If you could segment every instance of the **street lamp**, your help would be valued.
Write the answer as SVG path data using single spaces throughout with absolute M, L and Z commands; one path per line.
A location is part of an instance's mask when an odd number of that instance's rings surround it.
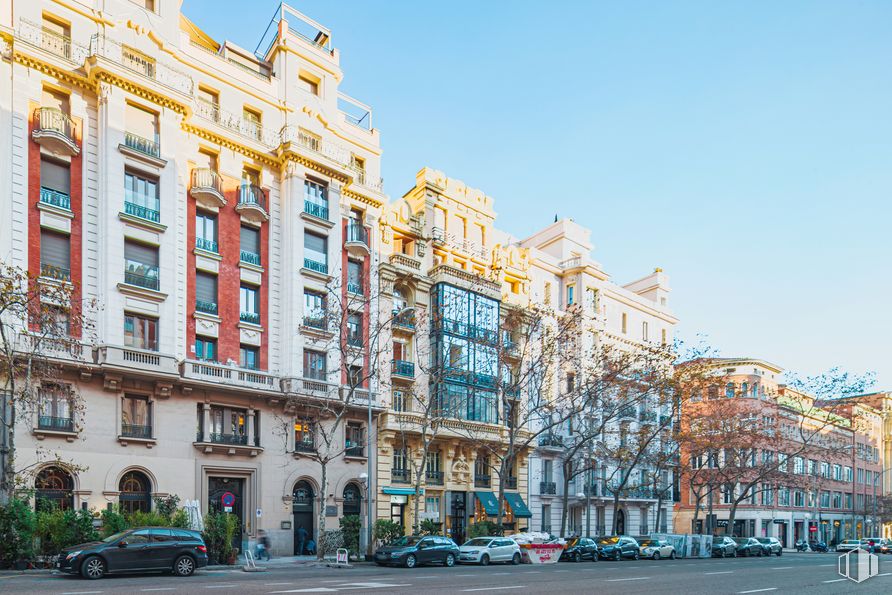
M 580 492 L 575 495 L 579 498 L 584 498 L 586 506 L 586 537 L 589 537 L 591 535 L 590 526 L 591 515 L 590 500 L 590 490 L 584 490 L 584 492 Z
M 892 470 L 892 466 L 883 470 L 878 474 L 874 475 L 873 486 L 872 485 L 873 493 L 872 497 L 873 503 L 873 526 L 874 531 L 877 526 L 878 522 L 877 515 L 877 502 L 876 500 L 877 496 L 876 492 L 877 484 L 880 478 L 884 476 L 886 472 Z

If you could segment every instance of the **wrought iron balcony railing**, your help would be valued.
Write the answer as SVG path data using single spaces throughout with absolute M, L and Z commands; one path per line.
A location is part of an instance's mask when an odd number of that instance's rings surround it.
M 62 417 L 39 415 L 38 418 L 38 429 L 66 432 L 74 432 L 74 420 L 70 417 Z
M 304 212 L 314 217 L 325 220 L 329 220 L 329 211 L 328 206 L 307 200 L 304 200 Z
M 71 211 L 70 198 L 68 194 L 44 187 L 40 187 L 40 202 L 49 205 L 62 209 Z
M 157 138 L 154 140 L 144 138 L 130 132 L 126 132 L 124 145 L 133 150 L 148 156 L 155 158 L 160 159 L 160 144 Z
M 152 425 L 144 425 L 128 424 L 124 423 L 122 426 L 122 436 L 126 437 L 142 439 L 152 439 Z
M 556 483 L 552 481 L 544 481 L 540 483 L 540 495 L 556 495 Z
M 315 260 L 305 257 L 304 260 L 304 268 L 319 273 L 324 274 L 328 274 L 328 267 L 327 263 L 319 262 Z
M 196 248 L 209 252 L 218 253 L 218 245 L 216 241 L 198 237 L 196 239 Z
M 261 266 L 261 260 L 260 255 L 249 251 L 241 250 L 240 253 L 240 261 L 257 266 Z

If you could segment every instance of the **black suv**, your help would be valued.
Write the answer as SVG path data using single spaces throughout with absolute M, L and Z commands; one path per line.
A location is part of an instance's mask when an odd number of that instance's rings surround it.
M 189 576 L 198 568 L 208 565 L 207 548 L 199 532 L 185 529 L 154 527 L 144 527 L 131 529 L 114 534 L 100 541 L 81 544 L 67 548 L 60 553 L 56 566 L 59 571 L 72 574 L 79 574 L 88 579 L 101 579 L 105 574 L 144 571 L 169 571 L 179 576 Z
M 567 546 L 560 556 L 560 560 L 564 561 L 567 560 L 577 562 L 587 559 L 594 561 L 598 561 L 598 548 L 594 540 L 586 538 L 580 538 L 569 541 Z
M 376 550 L 374 558 L 377 565 L 400 565 L 410 568 L 430 562 L 437 562 L 451 568 L 459 558 L 459 548 L 450 538 L 435 536 L 405 536 L 392 543 Z
M 636 560 L 640 559 L 640 547 L 638 543 L 634 538 L 626 536 L 608 536 L 597 539 L 598 557 L 618 561 L 624 558 L 628 558 Z

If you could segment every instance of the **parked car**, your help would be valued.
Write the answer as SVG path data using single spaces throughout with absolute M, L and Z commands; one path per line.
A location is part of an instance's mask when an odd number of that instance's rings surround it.
M 758 556 L 760 557 L 764 555 L 764 550 L 761 543 L 753 537 L 741 537 L 739 538 L 731 538 L 736 543 L 737 555 L 740 556 Z
M 567 546 L 561 554 L 560 560 L 565 561 L 570 561 L 579 562 L 585 559 L 596 561 L 598 560 L 598 547 L 593 539 L 585 538 L 575 538 L 568 542 Z
M 838 543 L 835 547 L 836 552 L 850 551 L 861 547 L 861 540 L 855 539 L 847 539 Z
M 712 557 L 737 557 L 737 543 L 731 538 L 727 536 L 718 536 L 713 538 L 712 545 Z
M 638 543 L 634 538 L 626 536 L 606 536 L 598 539 L 596 543 L 598 551 L 598 557 L 604 559 L 609 559 L 619 561 L 624 558 L 639 560 L 640 556 L 640 551 Z
M 459 549 L 459 563 L 474 563 L 485 566 L 492 562 L 509 562 L 515 565 L 520 564 L 521 560 L 520 546 L 512 539 L 501 537 L 478 537 L 465 542 Z
M 783 554 L 783 546 L 777 538 L 771 537 L 761 537 L 756 539 L 762 544 L 765 555 L 775 555 L 779 557 Z
M 888 540 L 878 537 L 871 537 L 861 539 L 861 547 L 866 550 L 872 553 L 888 553 L 889 549 Z
M 675 548 L 668 541 L 651 539 L 641 539 L 639 543 L 641 557 L 656 560 L 663 558 L 675 559 L 676 555 Z
M 449 538 L 436 536 L 405 536 L 392 543 L 376 550 L 374 560 L 379 565 L 400 565 L 410 568 L 429 563 L 441 563 L 448 567 L 454 566 L 460 555 L 459 547 Z
M 881 538 L 877 550 L 878 553 L 887 554 L 892 553 L 892 540 L 885 538 Z
M 60 572 L 80 575 L 88 579 L 99 579 L 107 574 L 150 571 L 172 572 L 178 576 L 191 576 L 195 570 L 208 564 L 207 548 L 199 532 L 185 529 L 156 527 L 140 527 L 116 533 L 102 540 L 77 545 L 66 548 L 59 554 L 56 567 Z

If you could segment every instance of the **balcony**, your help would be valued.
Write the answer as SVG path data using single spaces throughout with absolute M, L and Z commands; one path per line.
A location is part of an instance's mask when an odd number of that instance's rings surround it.
M 157 209 L 152 209 L 148 207 L 125 200 L 125 214 L 140 219 L 154 223 L 160 223 L 160 213 Z
M 57 108 L 49 107 L 42 107 L 35 110 L 35 126 L 32 132 L 32 139 L 40 145 L 47 148 L 50 152 L 70 156 L 76 156 L 80 152 L 75 135 L 75 125 L 69 116 Z
M 240 262 L 250 264 L 256 266 L 261 266 L 261 260 L 260 255 L 249 251 L 241 250 L 240 253 Z
M 321 331 L 328 331 L 327 322 L 327 318 L 324 316 L 310 316 L 308 315 L 303 317 L 302 324 L 304 327 Z
M 505 489 L 516 490 L 518 483 L 517 477 L 507 477 L 505 480 Z
M 73 433 L 75 432 L 74 421 L 71 417 L 58 417 L 42 415 L 39 415 L 37 429 L 56 432 Z
M 266 196 L 264 190 L 255 184 L 243 183 L 239 191 L 238 203 L 235 210 L 246 219 L 255 223 L 260 223 L 270 220 L 267 209 Z
M 361 333 L 352 333 L 348 333 L 346 342 L 350 347 L 359 348 L 363 348 L 363 338 Z
M 197 249 L 216 254 L 218 254 L 218 245 L 216 241 L 198 237 L 196 239 L 196 247 Z
M 125 132 L 124 147 L 137 154 L 157 160 L 161 160 L 160 151 L 160 143 L 156 140 L 147 139 L 129 132 Z
M 69 195 L 61 192 L 44 187 L 40 187 L 40 203 L 46 205 L 67 211 L 71 210 Z
M 95 355 L 96 363 L 102 367 L 125 368 L 155 378 L 159 375 L 176 376 L 180 375 L 175 357 L 135 348 L 109 345 L 101 345 L 96 350 Z
M 91 37 L 89 55 L 97 57 L 95 68 L 103 70 L 113 69 L 119 72 L 123 68 L 144 78 L 149 85 L 155 87 L 159 85 L 175 91 L 185 96 L 192 96 L 194 85 L 192 78 L 185 72 L 169 66 L 117 42 L 102 34 L 95 34 Z M 165 90 L 159 88 L 158 92 L 166 94 Z M 125 72 L 119 75 L 126 77 Z
M 325 373 L 318 374 L 321 378 L 316 378 L 307 371 L 304 371 L 305 377 L 287 377 L 282 379 L 281 386 L 281 391 L 289 395 L 295 395 L 306 396 L 318 399 L 339 398 L 339 389 L 338 385 L 324 381 Z
M 315 444 L 311 441 L 305 441 L 299 440 L 295 442 L 294 452 L 299 453 L 314 453 L 316 450 Z
M 362 256 L 370 254 L 367 229 L 359 223 L 355 222 L 350 222 L 347 226 L 344 246 L 351 255 L 358 256 Z
M 304 268 L 316 273 L 324 275 L 328 275 L 328 267 L 327 263 L 320 262 L 306 257 L 304 259 Z
M 346 147 L 334 142 L 324 140 L 316 136 L 306 133 L 295 126 L 290 125 L 285 127 L 281 130 L 280 139 L 284 151 L 296 152 L 308 157 L 314 161 L 327 165 L 334 165 L 346 172 L 349 171 L 349 158 L 350 152 Z
M 235 387 L 248 389 L 277 390 L 278 380 L 276 376 L 265 371 L 253 370 L 207 361 L 187 361 L 182 363 L 181 374 L 186 378 Z
M 53 265 L 46 263 L 41 263 L 40 270 L 40 275 L 42 278 L 51 279 L 56 281 L 71 282 L 71 273 L 70 268 Z
M 649 410 L 641 410 L 638 417 L 641 422 L 648 423 L 656 421 L 657 417 L 656 412 Z
M 410 274 L 419 274 L 421 269 L 421 259 L 415 256 L 400 253 L 390 254 L 389 261 L 390 264 Z
M 394 359 L 392 362 L 392 367 L 391 372 L 393 376 L 413 380 L 415 375 L 415 369 L 414 362 L 403 360 Z
M 348 281 L 347 284 L 347 292 L 356 295 L 360 296 L 365 295 L 361 284 L 356 282 L 352 282 Z
M 441 471 L 426 471 L 425 480 L 428 485 L 435 485 L 442 486 L 444 483 L 444 473 Z
M 563 448 L 563 439 L 561 435 L 550 433 L 546 433 L 539 436 L 539 446 L 546 448 Z
M 132 438 L 140 440 L 152 440 L 152 425 L 122 424 L 121 431 L 121 437 Z
M 363 169 L 352 167 L 350 168 L 353 173 L 353 185 L 370 190 L 377 193 L 383 193 L 383 179 L 379 177 L 375 177 L 370 175 Z
M 598 496 L 598 485 L 596 484 L 583 485 L 583 492 L 585 496 L 590 498 Z
M 327 204 L 325 205 L 305 200 L 304 203 L 304 213 L 316 218 L 326 221 L 329 221 L 329 210 Z
M 207 301 L 201 300 L 196 300 L 195 305 L 195 312 L 201 312 L 206 314 L 217 315 L 218 313 L 218 305 L 214 302 Z
M 76 64 L 81 65 L 89 54 L 89 48 L 73 42 L 69 36 L 56 33 L 45 28 L 41 24 L 22 18 L 17 32 L 16 38 L 55 56 Z
M 266 128 L 259 122 L 225 111 L 216 103 L 198 99 L 194 104 L 196 116 L 217 125 L 225 128 L 255 143 L 259 143 L 269 149 L 275 148 L 279 143 L 279 135 Z
M 395 330 L 400 329 L 410 333 L 415 331 L 415 318 L 414 311 L 404 312 L 400 313 L 399 309 L 392 312 L 392 325 Z
M 540 495 L 549 495 L 553 496 L 556 495 L 556 483 L 552 481 L 544 481 L 540 483 Z
M 391 470 L 391 481 L 394 483 L 409 483 L 410 479 L 409 469 L 399 469 L 395 468 Z
M 146 265 L 135 261 L 127 260 L 125 263 L 125 283 L 131 285 L 151 290 L 158 291 L 160 286 L 158 267 Z
M 223 207 L 227 204 L 224 194 L 222 180 L 217 172 L 208 168 L 196 168 L 192 170 L 190 194 L 199 204 L 208 208 L 215 209 Z
M 259 325 L 261 321 L 259 313 L 255 312 L 240 312 L 240 321 L 243 322 L 256 325 Z
M 363 445 L 355 445 L 348 441 L 344 454 L 345 457 L 365 458 L 364 449 Z
M 258 438 L 251 440 L 246 434 L 207 433 L 207 440 L 204 440 L 204 433 L 200 430 L 196 436 L 196 440 L 194 446 L 206 453 L 216 453 L 234 455 L 243 455 L 256 456 L 263 451 Z
M 637 419 L 637 412 L 634 406 L 625 406 L 620 408 L 618 414 L 619 418 L 633 419 Z
M 474 474 L 474 486 L 481 488 L 487 488 L 491 487 L 491 476 L 487 474 Z

